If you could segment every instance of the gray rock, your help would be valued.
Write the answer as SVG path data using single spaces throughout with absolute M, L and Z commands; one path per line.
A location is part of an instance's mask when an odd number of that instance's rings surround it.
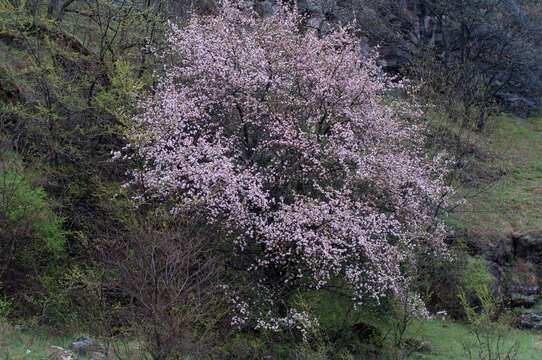
M 538 299 L 538 295 L 526 295 L 519 293 L 511 293 L 510 296 L 510 305 L 513 307 L 522 307 L 529 308 L 535 305 Z
M 261 16 L 268 16 L 272 14 L 278 9 L 278 5 L 275 1 L 271 0 L 267 0 L 259 1 L 258 0 L 254 2 L 254 10 Z
M 486 265 L 489 273 L 494 279 L 489 285 L 491 292 L 499 298 L 502 298 L 504 294 L 503 287 L 502 287 L 504 276 L 504 270 L 502 266 L 495 262 L 489 260 L 485 260 Z
M 92 352 L 100 353 L 104 353 L 104 346 L 98 343 L 91 338 L 87 337 L 80 337 L 70 344 L 70 348 L 75 352 L 80 355 L 86 355 Z
M 542 314 L 538 313 L 530 312 L 526 312 L 522 314 L 521 313 L 520 323 L 522 328 L 541 330 L 542 330 Z
M 75 360 L 78 358 L 77 357 L 74 353 L 59 346 L 51 345 L 50 347 L 55 353 L 56 357 L 54 357 L 55 359 L 59 358 L 62 360 Z
M 542 235 L 538 234 L 531 234 L 518 237 L 514 237 L 512 242 L 514 255 L 521 258 L 533 261 L 535 263 L 542 263 Z
M 511 293 L 516 293 L 529 296 L 532 295 L 536 295 L 539 293 L 539 289 L 537 286 L 521 285 L 514 285 L 510 286 L 509 291 Z
M 489 274 L 495 279 L 490 286 L 495 295 L 502 299 L 504 294 L 503 283 L 505 276 L 504 268 L 509 264 L 513 257 L 511 248 L 506 242 L 502 241 L 492 246 L 490 246 L 483 249 L 482 257 L 486 263 Z M 525 305 L 516 305 L 520 307 Z M 518 302 L 520 302 L 519 297 L 518 298 Z
M 492 246 L 486 248 L 483 256 L 486 260 L 491 261 L 501 266 L 505 266 L 509 264 L 513 257 L 512 247 L 505 241 L 501 241 Z

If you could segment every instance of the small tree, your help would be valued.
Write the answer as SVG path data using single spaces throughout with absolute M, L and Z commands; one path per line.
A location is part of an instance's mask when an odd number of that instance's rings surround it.
M 377 299 L 399 290 L 402 277 L 400 263 L 417 247 L 443 248 L 443 226 L 434 219 L 445 202 L 444 195 L 451 190 L 443 185 L 445 174 L 442 157 L 430 158 L 422 153 L 420 129 L 399 118 L 397 108 L 385 106 L 387 92 L 399 86 L 383 76 L 372 57 L 363 61 L 359 56 L 358 40 L 342 27 L 322 39 L 312 32 L 303 33 L 299 16 L 284 9 L 267 18 L 259 18 L 249 10 L 233 6 L 226 2 L 216 17 L 194 17 L 186 27 L 171 26 L 168 51 L 154 53 L 167 63 L 152 96 L 141 103 L 142 112 L 134 117 L 126 133 L 130 143 L 123 154 L 143 162 L 143 167 L 133 171 L 133 185 L 141 185 L 145 192 L 141 199 L 157 199 L 170 202 L 173 212 L 198 211 L 206 220 L 223 231 L 230 267 L 259 280 L 257 290 L 277 299 L 286 297 L 301 286 L 321 288 L 337 277 L 349 284 L 358 299 L 368 296 Z M 282 317 L 289 312 L 283 307 Z
M 481 306 L 476 307 L 471 304 L 464 292 L 460 292 L 459 297 L 471 326 L 471 332 L 474 344 L 465 343 L 464 348 L 465 354 L 467 359 L 492 360 L 514 360 L 518 358 L 518 353 L 519 343 L 513 334 L 511 325 L 513 316 L 510 312 L 501 313 L 501 305 L 499 299 L 488 289 L 487 285 L 483 284 L 476 287 L 476 296 Z
M 134 325 L 134 331 L 143 342 L 144 348 L 155 360 L 183 358 L 183 356 L 199 354 L 208 350 L 209 331 L 213 326 L 214 316 L 223 296 L 219 281 L 221 261 L 210 252 L 208 231 L 196 225 L 197 221 L 190 222 L 164 216 L 155 216 L 143 221 L 132 220 L 124 233 L 109 237 L 111 242 L 104 242 L 104 259 L 110 266 L 111 274 L 105 283 L 106 287 L 128 300 L 121 309 L 122 320 Z

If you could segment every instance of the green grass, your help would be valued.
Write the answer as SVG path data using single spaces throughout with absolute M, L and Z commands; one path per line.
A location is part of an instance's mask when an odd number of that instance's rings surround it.
M 85 334 L 60 333 L 56 330 L 45 326 L 40 326 L 25 330 L 16 329 L 13 325 L 0 319 L 0 360 L 62 360 L 62 352 L 51 347 L 57 346 L 69 351 L 69 344 L 80 336 Z M 111 359 L 117 359 L 134 360 L 143 358 L 138 344 L 133 341 L 126 342 L 117 342 L 108 346 Z M 96 359 L 90 355 L 88 356 L 75 356 L 79 360 L 85 360 Z
M 29 359 L 41 360 L 45 359 L 60 360 L 60 357 L 56 358 L 50 349 L 50 345 L 57 345 L 67 349 L 74 336 L 52 335 L 44 328 L 37 330 L 21 332 L 4 322 L 0 322 L 0 360 L 16 360 Z M 471 346 L 472 351 L 477 349 L 473 344 L 474 339 L 467 325 L 458 322 L 433 320 L 424 323 L 420 326 L 413 326 L 408 329 L 406 336 L 415 338 L 419 340 L 432 342 L 432 353 L 423 353 L 425 359 L 443 360 L 448 359 L 465 359 L 464 345 Z M 540 359 L 542 352 L 542 333 L 525 330 L 512 330 L 508 335 L 509 340 L 505 345 L 509 345 L 516 339 L 519 343 L 518 360 L 525 360 Z M 412 359 L 420 358 L 418 354 L 413 354 Z M 124 359 L 134 359 L 133 355 L 129 355 Z M 89 357 L 80 357 L 81 360 L 90 359 Z M 27 348 L 31 352 L 26 354 Z
M 432 345 L 432 354 L 425 354 L 426 359 L 442 360 L 447 359 L 467 359 L 465 352 L 465 346 L 470 347 L 474 355 L 477 349 L 474 343 L 474 337 L 470 332 L 468 326 L 457 322 L 433 320 L 427 322 L 420 327 L 415 326 L 407 330 L 407 336 L 411 336 L 423 341 L 429 341 Z M 517 360 L 521 360 L 542 359 L 542 333 L 528 330 L 518 330 L 516 329 L 507 334 L 508 340 L 505 344 L 505 347 L 512 345 L 513 341 L 517 340 L 519 344 Z M 417 358 L 414 354 L 413 358 Z
M 0 360 L 39 359 L 48 359 L 54 352 L 49 346 L 54 345 L 59 346 L 67 349 L 70 341 L 69 337 L 59 336 L 55 336 L 45 331 L 45 329 L 40 330 L 24 331 L 16 329 L 6 322 L 0 321 Z
M 521 234 L 538 231 L 542 231 L 542 117 L 536 117 L 528 119 L 520 119 L 502 114 L 497 120 L 495 132 L 489 140 L 489 152 L 485 159 L 479 160 L 474 160 L 474 166 L 486 169 L 482 172 L 486 177 L 480 176 L 473 186 L 466 185 L 459 189 L 458 195 L 463 196 L 467 199 L 467 204 L 457 209 L 451 216 L 449 220 L 451 225 L 466 229 L 490 241 L 494 239 L 501 239 L 514 232 Z M 504 172 L 500 178 L 486 175 Z

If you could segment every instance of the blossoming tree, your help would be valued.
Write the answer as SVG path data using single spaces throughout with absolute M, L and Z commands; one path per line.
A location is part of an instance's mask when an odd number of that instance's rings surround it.
M 350 285 L 359 300 L 368 296 L 376 299 L 396 291 L 402 282 L 400 264 L 419 245 L 442 248 L 443 230 L 434 217 L 449 189 L 444 184 L 445 171 L 442 159 L 424 155 L 420 147 L 422 136 L 419 128 L 397 116 L 397 107 L 390 105 L 384 94 L 398 86 L 382 75 L 372 58 L 361 59 L 357 39 L 342 27 L 322 38 L 310 32 L 303 32 L 299 15 L 283 10 L 265 19 L 226 3 L 217 17 L 193 17 L 187 27 L 172 26 L 168 50 L 156 54 L 167 64 L 151 97 L 143 100 L 141 113 L 134 117 L 128 130 L 129 148 L 125 153 L 143 160 L 142 168 L 134 172 L 134 183 L 143 184 L 145 196 L 167 200 L 172 203 L 174 212 L 198 211 L 209 223 L 219 227 L 232 246 L 231 258 L 242 257 L 247 270 L 262 277 L 273 275 L 277 281 L 294 286 L 299 283 L 316 288 L 324 286 L 332 279 L 340 279 Z

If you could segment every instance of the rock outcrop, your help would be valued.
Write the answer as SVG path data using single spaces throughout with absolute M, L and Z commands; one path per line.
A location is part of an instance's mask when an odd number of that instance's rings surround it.
M 515 46 L 525 39 L 508 31 L 505 25 L 500 26 L 490 14 L 491 10 L 496 14 L 504 12 L 508 21 L 518 28 L 528 28 L 532 22 L 516 3 L 512 1 L 498 10 L 493 9 L 489 2 L 486 4 L 482 2 L 465 10 L 464 20 L 468 22 L 472 32 L 469 36 L 473 37 L 470 41 L 476 41 L 475 36 L 479 35 L 479 43 L 462 43 L 459 35 L 451 35 L 452 30 L 459 26 L 456 22 L 457 14 L 438 13 L 455 9 L 453 4 L 443 5 L 437 1 L 425 3 L 409 0 L 396 1 L 388 0 L 297 0 L 299 12 L 306 17 L 306 25 L 321 34 L 325 34 L 336 24 L 347 24 L 357 20 L 363 47 L 362 53 L 366 53 L 370 46 L 379 45 L 379 63 L 387 72 L 396 73 L 426 49 L 440 49 L 434 54 L 444 62 L 464 57 L 472 48 L 479 52 L 482 47 L 489 54 L 504 41 L 509 41 L 511 45 Z M 532 67 L 527 73 L 517 74 L 517 79 L 510 79 L 509 64 L 482 63 L 474 67 L 483 72 L 489 68 L 496 68 L 496 72 L 483 75 L 495 79 L 495 84 L 485 84 L 495 89 L 495 97 L 508 109 L 524 115 L 540 108 L 537 96 L 524 85 L 520 86 L 521 81 L 538 88 L 541 76 L 536 64 L 536 58 L 532 65 L 524 64 L 522 68 Z M 278 7 L 278 0 L 251 0 L 250 2 L 258 13 L 265 16 L 273 13 Z M 518 56 L 519 61 L 541 55 L 535 51 L 531 57 L 519 53 L 531 45 L 527 40 L 524 45 L 519 46 L 517 51 L 511 51 L 510 56 Z M 485 14 L 483 18 L 479 15 L 472 18 L 471 14 Z M 487 39 L 493 39 L 497 43 L 489 44 Z
M 542 234 L 529 234 L 525 235 L 512 237 L 512 243 L 514 256 L 516 256 L 533 262 L 537 264 L 542 264 Z
M 520 325 L 522 328 L 531 329 L 542 330 L 542 314 L 533 312 L 523 312 L 525 313 L 521 314 L 520 321 Z

